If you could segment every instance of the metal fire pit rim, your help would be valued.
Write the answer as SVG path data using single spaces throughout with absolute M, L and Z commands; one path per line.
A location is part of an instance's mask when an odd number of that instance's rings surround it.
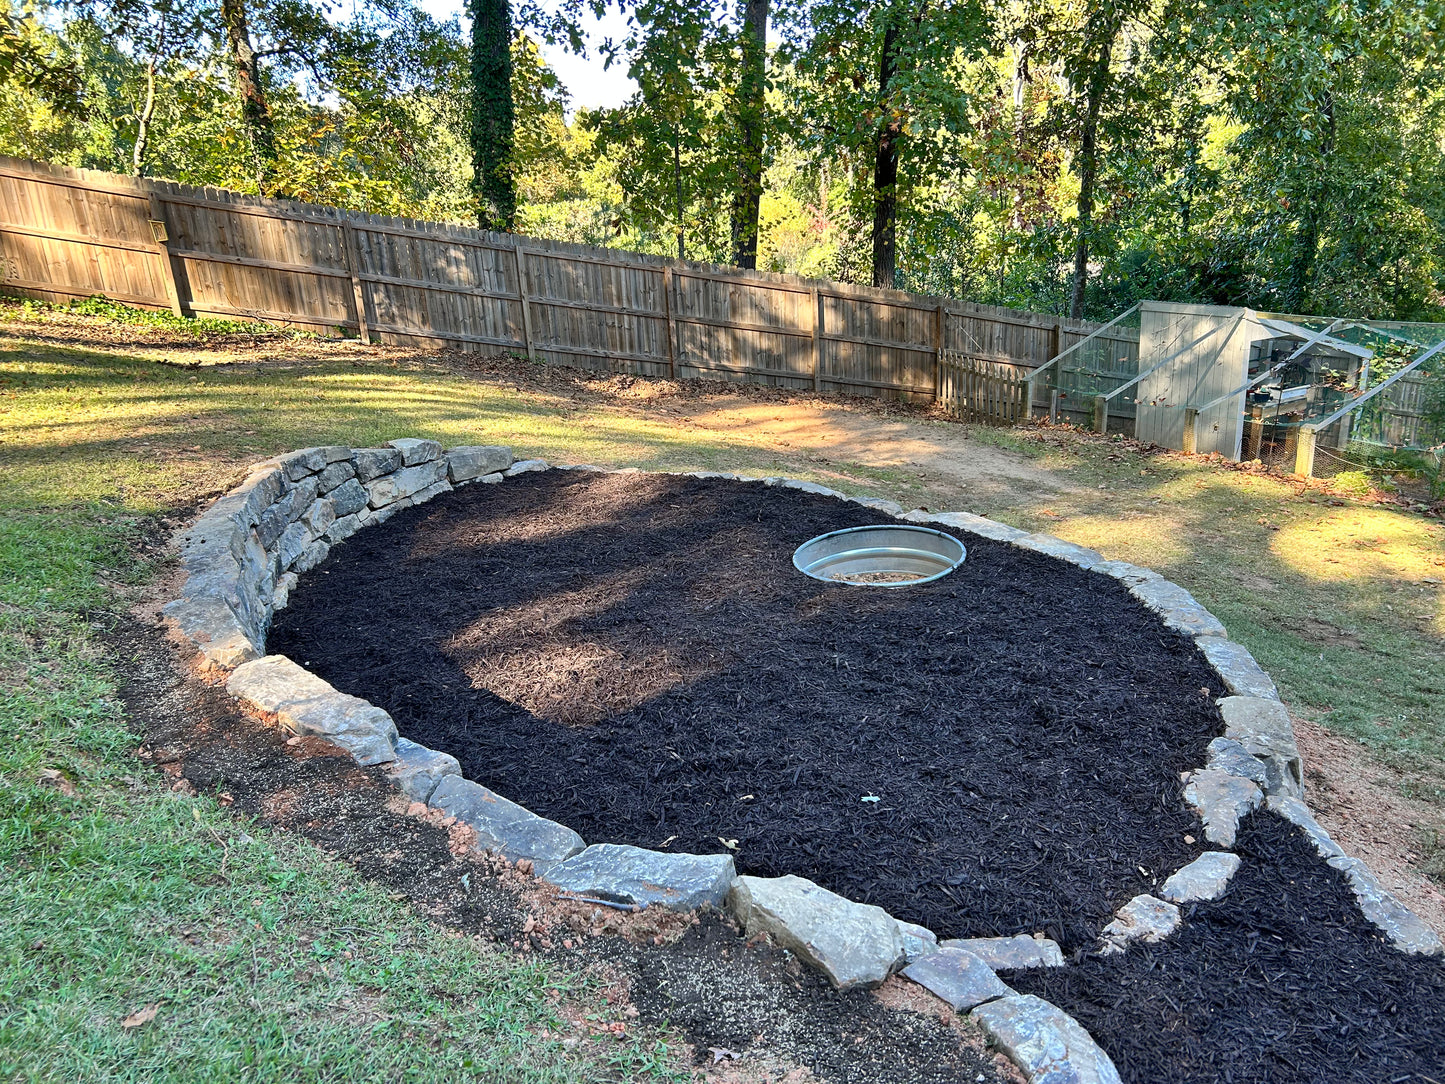
M 953 572 L 965 562 L 967 551 L 963 542 L 954 535 L 930 527 L 900 523 L 880 523 L 840 529 L 815 536 L 802 543 L 794 550 L 793 563 L 796 569 L 806 575 L 821 582 L 855 587 L 906 588 L 919 586 L 936 581 Z M 906 581 L 869 583 L 818 574 L 812 570 L 825 560 L 833 563 L 853 553 L 860 557 L 889 552 L 911 552 L 935 562 L 947 562 L 947 566 L 935 572 Z M 931 536 L 945 540 L 959 551 L 957 557 L 931 550 L 906 551 L 896 547 L 860 547 L 856 550 L 845 550 L 807 562 L 800 556 L 820 543 L 840 536 L 885 531 L 921 536 Z

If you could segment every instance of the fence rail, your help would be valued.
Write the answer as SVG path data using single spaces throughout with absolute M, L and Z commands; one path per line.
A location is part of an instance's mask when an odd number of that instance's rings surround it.
M 470 350 L 513 350 L 553 362 L 657 376 L 733 379 L 792 388 L 931 401 L 939 397 L 940 355 L 951 352 L 1031 370 L 1102 325 L 941 298 L 732 268 L 257 197 L 221 190 L 42 164 L 0 156 L 0 289 L 51 300 L 97 295 L 183 314 L 253 319 L 395 344 L 436 344 Z

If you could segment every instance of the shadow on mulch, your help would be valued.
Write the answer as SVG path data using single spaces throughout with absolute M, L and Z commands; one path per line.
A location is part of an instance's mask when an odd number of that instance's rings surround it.
M 889 1007 L 867 991 L 838 992 L 783 951 L 744 942 L 730 921 L 715 913 L 660 922 L 674 927 L 667 944 L 640 944 L 621 936 L 579 934 L 571 949 L 562 946 L 567 911 L 548 913 L 543 898 L 556 895 L 512 870 L 500 870 L 479 855 L 457 854 L 452 833 L 427 818 L 407 814 L 405 802 L 378 769 L 360 769 L 346 754 L 313 738 L 288 745 L 284 735 L 239 712 L 224 691 L 187 676 L 160 635 L 130 620 L 112 634 L 111 649 L 126 680 L 121 694 L 144 739 L 146 760 L 201 792 L 230 794 L 234 811 L 300 834 L 369 878 L 408 896 L 419 913 L 441 925 L 550 958 L 562 967 L 595 974 L 618 996 L 612 1007 L 635 1006 L 639 1023 L 681 1034 L 693 1046 L 699 1066 L 711 1064 L 710 1047 L 744 1055 L 720 1067 L 726 1081 L 782 1080 L 789 1066 L 801 1066 L 827 1081 L 890 1084 L 977 1082 L 1017 1084 L 1017 1072 L 987 1051 L 974 1026 L 957 1020 L 939 1003 L 942 1018 Z M 593 922 L 626 925 L 629 920 L 600 910 Z
M 1362 918 L 1344 876 L 1321 861 L 1297 829 L 1272 815 L 1255 815 L 1244 825 L 1236 848 L 1245 861 L 1222 900 L 1188 907 L 1182 932 L 1160 945 L 1137 945 L 1121 956 L 1090 957 L 1069 968 L 1006 973 L 1004 979 L 1020 991 L 1040 995 L 1076 1017 L 1111 1056 L 1128 1084 L 1247 1082 L 1329 1082 L 1333 1084 L 1438 1084 L 1445 1079 L 1445 959 L 1408 956 L 1389 947 L 1378 930 Z
M 974 538 L 961 569 L 934 584 L 899 590 L 853 588 L 810 581 L 791 566 L 792 549 L 813 535 L 881 520 L 859 504 L 756 484 L 651 475 L 547 471 L 449 493 L 350 539 L 302 581 L 272 632 L 268 647 L 392 713 L 402 735 L 459 757 L 466 775 L 596 841 L 709 854 L 735 842 L 738 870 L 767 877 L 794 873 L 952 937 L 1042 932 L 1074 951 L 1090 944 L 1121 902 L 1150 888 L 1199 854 L 1197 823 L 1181 804 L 1179 772 L 1203 764 L 1205 745 L 1222 727 L 1212 700 L 1224 690 L 1189 641 L 1169 631 L 1112 579 L 1012 547 Z

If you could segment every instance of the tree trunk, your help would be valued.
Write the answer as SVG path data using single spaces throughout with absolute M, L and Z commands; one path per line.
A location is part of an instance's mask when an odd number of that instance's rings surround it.
M 1306 313 L 1312 302 L 1312 289 L 1321 233 L 1328 197 L 1328 175 L 1336 139 L 1333 94 L 1327 90 L 1323 96 L 1321 111 L 1325 121 L 1325 131 L 1318 147 L 1317 174 L 1313 182 L 1295 238 L 1295 251 L 1290 263 L 1287 305 L 1294 313 Z
M 156 100 L 156 73 L 157 59 L 153 56 L 147 66 L 146 77 L 146 97 L 138 119 L 137 134 L 133 149 L 132 164 L 132 176 L 143 177 L 150 133 L 150 127 L 154 116 Z
M 258 188 L 264 195 L 274 171 L 277 158 L 273 118 L 261 84 L 259 64 L 250 36 L 245 0 L 221 0 L 221 18 L 225 28 L 241 104 L 242 123 L 252 149 Z
M 901 113 L 893 107 L 891 87 L 897 68 L 898 35 L 896 19 L 889 12 L 880 58 L 879 77 L 880 101 L 886 118 L 879 134 L 875 160 L 874 187 L 874 216 L 872 234 L 873 266 L 872 284 L 876 287 L 894 287 L 896 270 L 896 235 L 897 187 L 902 126 Z
M 480 228 L 508 232 L 514 228 L 517 202 L 514 166 L 514 107 L 512 95 L 511 45 L 513 34 L 510 0 L 469 0 L 472 22 L 470 66 L 471 94 L 470 139 L 473 169 L 472 189 L 477 205 Z
M 741 68 L 738 99 L 740 140 L 737 187 L 734 192 L 731 216 L 731 233 L 734 265 L 748 269 L 756 269 L 759 226 L 760 200 L 762 191 L 765 135 L 766 40 L 769 0 L 744 0 L 744 15 L 741 39 Z
M 1077 203 L 1077 236 L 1069 316 L 1074 320 L 1083 317 L 1091 239 L 1095 188 L 1098 170 L 1098 124 L 1104 96 L 1112 76 L 1112 49 L 1122 23 L 1119 16 L 1111 11 L 1108 15 L 1091 18 L 1087 39 L 1095 44 L 1096 50 L 1086 89 L 1086 109 L 1080 144 L 1079 167 L 1080 188 Z
M 680 159 L 680 134 L 674 126 L 672 146 L 677 249 L 679 259 L 686 259 L 682 171 Z

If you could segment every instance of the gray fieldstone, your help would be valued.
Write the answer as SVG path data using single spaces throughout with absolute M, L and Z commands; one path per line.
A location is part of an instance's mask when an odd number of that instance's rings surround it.
M 412 496 L 411 501 L 412 505 L 424 503 L 441 494 L 452 490 L 453 486 L 444 478 Z
M 995 970 L 1005 970 L 1038 967 L 1063 967 L 1065 961 L 1057 943 L 1049 939 L 1021 934 L 1007 937 L 951 939 L 940 942 L 940 947 L 961 948 L 970 951 Z
M 802 480 L 790 479 L 783 479 L 778 483 L 779 487 L 796 490 L 812 494 L 840 499 L 846 499 L 845 495 L 837 491 L 819 484 Z
M 276 544 L 276 554 L 279 566 L 283 571 L 291 569 L 302 555 L 311 541 L 311 536 L 305 525 L 298 522 L 288 526 Z
M 412 467 L 437 460 L 442 454 L 442 445 L 435 441 L 418 438 L 400 438 L 387 443 L 401 453 L 403 467 Z
M 508 469 L 513 461 L 511 449 L 503 446 L 458 446 L 447 451 L 448 477 L 453 484 L 472 480 Z
M 294 482 L 321 471 L 328 463 L 325 452 L 319 448 L 308 448 L 296 451 L 280 457 L 279 464 L 280 468 L 288 479 Z
M 278 504 L 267 509 L 260 517 L 256 529 L 258 539 L 265 548 L 271 549 L 287 527 L 289 522 L 287 515 L 290 507 Z
M 1221 771 L 1205 769 L 1190 773 L 1184 789 L 1184 800 L 1198 815 L 1203 823 L 1205 839 L 1228 850 L 1234 846 L 1240 820 L 1263 804 L 1264 795 L 1260 787 L 1250 780 Z
M 318 449 L 325 458 L 328 465 L 336 462 L 349 460 L 353 450 L 348 446 L 334 445 L 332 446 L 325 446 Z
M 983 1004 L 973 1011 L 972 1018 L 979 1022 L 996 1045 L 1023 1070 L 1030 1084 L 1120 1084 L 1120 1077 L 1111 1060 L 1074 1019 L 1053 1005 L 1033 995 L 1014 995 Z
M 371 526 L 383 523 L 400 511 L 410 506 L 410 498 L 405 498 L 392 504 L 379 509 L 368 509 L 359 514 L 363 526 Z
M 1028 536 L 1028 532 L 972 513 L 961 512 L 932 513 L 917 509 L 897 517 L 909 522 L 939 525 L 967 531 L 997 541 L 1013 543 Z
M 1167 627 L 1191 637 L 1224 637 L 1228 634 L 1222 623 L 1206 609 L 1185 589 L 1167 580 L 1160 578 L 1137 582 L 1130 587 L 1131 594 L 1159 616 Z
M 368 506 L 368 495 L 364 486 L 355 479 L 349 479 L 330 492 L 328 496 L 338 517 L 343 517 L 357 513 Z
M 359 514 L 351 514 L 338 518 L 328 529 L 325 536 L 327 542 L 334 546 L 359 531 L 363 525 Z
M 1112 921 L 1103 929 L 1101 937 L 1105 953 L 1123 951 L 1125 946 L 1136 941 L 1156 943 L 1164 940 L 1181 925 L 1180 909 L 1174 904 L 1147 894 L 1140 894 L 1121 907 Z
M 882 498 L 868 497 L 853 497 L 848 499 L 855 503 L 894 517 L 901 517 L 904 511 L 901 505 L 896 502 Z
M 1219 699 L 1218 705 L 1226 725 L 1225 737 L 1238 742 L 1264 765 L 1268 781 L 1267 792 L 1272 795 L 1283 794 L 1299 798 L 1303 796 L 1303 772 L 1301 759 L 1287 709 L 1277 699 L 1245 696 L 1231 696 Z
M 723 854 L 703 855 L 664 853 L 626 845 L 597 844 L 549 869 L 542 878 L 565 892 L 641 907 L 656 905 L 675 910 L 692 910 L 705 906 L 722 907 L 736 873 L 732 856 Z
M 278 577 L 273 593 L 273 610 L 278 611 L 284 609 L 289 601 L 289 594 L 298 582 L 298 576 L 293 572 L 288 572 Z
M 1150 569 L 1120 560 L 1107 560 L 1093 567 L 1092 571 L 1109 576 L 1131 587 L 1140 584 L 1163 580 L 1162 576 Z
M 477 484 L 494 484 L 502 482 L 506 477 L 502 472 L 497 472 L 482 476 L 473 480 Z
M 938 950 L 938 940 L 935 933 L 923 926 L 899 920 L 897 924 L 903 941 L 905 961 L 912 962 Z
M 530 459 L 513 463 L 509 468 L 502 472 L 504 476 L 509 478 L 524 473 L 538 471 L 544 471 L 549 469 L 549 464 L 544 459 Z
M 351 462 L 344 460 L 330 463 L 317 477 L 318 490 L 319 494 L 326 494 L 338 487 L 343 483 L 356 477 L 356 468 Z
M 353 451 L 351 460 L 356 470 L 356 477 L 362 484 L 386 474 L 389 474 L 402 467 L 402 453 L 393 448 L 376 448 L 374 449 L 357 449 Z
M 331 500 L 323 497 L 315 500 L 301 519 L 311 534 L 313 538 L 322 537 L 337 517 L 334 504 Z
M 318 495 L 318 485 L 315 477 L 307 477 L 293 485 L 277 506 L 285 509 L 287 522 L 296 522 L 304 516 Z
M 1217 900 L 1224 895 L 1230 881 L 1241 865 L 1241 860 L 1237 854 L 1216 851 L 1205 853 L 1169 877 L 1159 889 L 1159 896 L 1166 901 L 1177 904 Z
M 791 875 L 777 878 L 736 877 L 729 898 L 730 907 L 748 935 L 767 934 L 778 944 L 824 972 L 836 988 L 877 987 L 904 961 L 904 943 L 897 921 L 879 907 L 852 902 L 803 878 Z
M 197 597 L 177 600 L 165 606 L 162 610 L 185 638 L 195 645 L 204 662 L 204 669 L 230 669 L 260 657 L 261 647 L 244 628 L 230 608 L 221 599 Z
M 1251 780 L 1263 790 L 1268 790 L 1269 780 L 1265 764 L 1258 759 L 1241 743 L 1228 737 L 1220 737 L 1212 740 L 1207 748 L 1206 768 L 1223 772 Z
M 1318 854 L 1327 859 L 1344 856 L 1344 852 L 1318 823 L 1309 811 L 1302 800 L 1288 795 L 1271 795 L 1267 800 L 1267 805 L 1270 811 L 1282 817 L 1302 830 Z
M 903 976 L 923 986 L 946 1002 L 956 1011 L 966 1012 L 983 1003 L 1013 994 L 1013 990 L 998 979 L 993 970 L 975 954 L 961 948 L 941 948 L 904 967 Z
M 373 509 L 378 509 L 414 495 L 443 479 L 446 467 L 444 461 L 433 461 L 416 466 L 406 467 L 393 473 L 374 480 L 367 484 L 369 504 Z
M 1045 533 L 1035 533 L 1014 539 L 1012 543 L 1022 548 L 1027 549 L 1063 560 L 1087 570 L 1105 561 L 1104 557 L 1096 551 L 1063 540 Z
M 297 560 L 293 570 L 298 573 L 304 573 L 311 570 L 324 561 L 330 550 L 330 544 L 323 539 L 318 539 L 309 544 Z
M 1445 946 L 1435 931 L 1383 887 L 1360 859 L 1341 855 L 1329 858 L 1328 864 L 1346 875 L 1364 917 L 1384 932 L 1394 947 L 1406 953 L 1433 956 L 1445 954 Z
M 1197 642 L 1200 649 L 1230 692 L 1236 695 L 1278 700 L 1278 691 L 1273 681 L 1243 646 L 1220 637 L 1201 637 Z
M 716 479 L 737 480 L 738 476 L 729 472 L 707 471 L 700 471 L 682 472 L 682 476 L 703 479 Z M 570 469 L 589 470 L 602 470 L 602 468 L 586 466 L 588 467 L 575 467 Z
M 529 859 L 535 863 L 539 873 L 554 864 L 581 852 L 585 845 L 580 836 L 571 829 L 542 817 L 476 783 L 450 774 L 441 780 L 428 803 L 475 829 L 478 834 L 478 849 L 499 853 L 510 860 Z
M 262 514 L 281 497 L 284 486 L 284 474 L 279 468 L 269 467 L 257 471 L 253 471 L 234 493 L 238 495 L 244 495 L 243 506 L 239 514 L 245 514 L 247 525 L 254 525 Z
M 394 761 L 397 737 L 394 723 L 386 712 L 359 698 L 335 691 L 333 687 L 284 656 L 272 655 L 238 666 L 225 685 L 229 693 L 263 715 L 274 715 L 278 726 L 292 733 L 322 737 L 350 753 L 361 764 L 366 766 Z
M 398 738 L 396 745 L 394 762 L 386 768 L 387 777 L 411 800 L 425 803 L 429 801 L 440 781 L 447 776 L 459 776 L 461 772 L 459 762 L 451 755 L 434 750 L 404 738 Z

